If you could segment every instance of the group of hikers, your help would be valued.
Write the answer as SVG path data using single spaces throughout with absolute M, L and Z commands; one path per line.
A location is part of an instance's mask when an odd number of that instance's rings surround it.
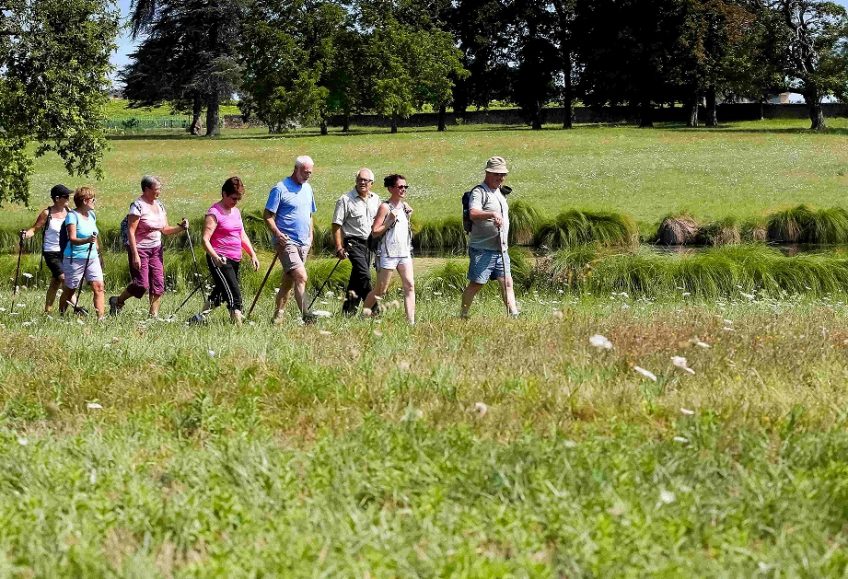
M 394 173 L 382 179 L 389 196 L 384 202 L 372 189 L 375 177 L 371 169 L 363 168 L 356 173 L 354 187 L 337 200 L 332 219 L 332 238 L 338 263 L 347 258 L 352 266 L 342 311 L 346 315 L 378 316 L 394 270 L 398 272 L 402 283 L 407 322 L 415 324 L 415 297 L 410 217 L 413 211 L 406 199 L 410 188 L 404 175 Z M 40 212 L 33 226 L 20 232 L 21 243 L 44 228 L 42 257 L 52 276 L 47 292 L 44 312 L 51 313 L 60 288 L 59 311 L 63 315 L 70 306 L 76 311 L 85 311 L 76 303 L 82 283 L 89 281 L 93 294 L 93 305 L 99 320 L 106 316 L 103 257 L 98 236 L 95 190 L 85 186 L 73 191 L 61 184 L 51 188 L 52 205 Z M 509 171 L 504 158 L 495 156 L 486 160 L 484 180 L 463 196 L 463 220 L 468 236 L 469 257 L 468 284 L 462 295 L 460 317 L 467 318 L 475 295 L 491 278 L 500 282 L 502 298 L 510 315 L 517 316 L 507 245 L 510 217 L 505 195 L 510 189 L 503 185 Z M 292 291 L 302 317 L 309 314 L 306 299 L 307 270 L 305 266 L 314 235 L 313 215 L 317 208 L 310 180 L 315 166 L 310 156 L 298 156 L 292 174 L 272 187 L 262 215 L 276 242 L 276 250 L 268 275 L 279 259 L 283 272 L 272 318 L 274 325 L 285 321 L 285 308 Z M 165 284 L 162 237 L 188 232 L 188 219 L 182 219 L 178 225 L 170 226 L 164 204 L 159 199 L 162 188 L 158 179 L 147 175 L 141 179 L 141 195 L 131 202 L 120 231 L 127 252 L 131 282 L 120 294 L 108 298 L 109 315 L 117 316 L 130 298 L 148 296 L 150 317 L 158 317 Z M 255 272 L 261 265 L 246 231 L 237 205 L 246 192 L 241 178 L 234 176 L 223 182 L 221 197 L 206 213 L 201 238 L 213 284 L 202 311 L 189 319 L 189 323 L 202 323 L 210 311 L 226 302 L 232 322 L 240 325 L 245 317 L 238 273 L 243 253 L 248 255 Z M 372 287 L 371 264 L 377 265 L 377 287 Z M 68 208 L 72 196 L 74 208 Z

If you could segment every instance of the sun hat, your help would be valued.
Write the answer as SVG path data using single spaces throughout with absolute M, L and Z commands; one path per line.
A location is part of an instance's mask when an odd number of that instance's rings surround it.
M 485 170 L 486 172 L 498 174 L 508 174 L 508 171 L 505 159 L 499 156 L 493 156 L 487 160 Z

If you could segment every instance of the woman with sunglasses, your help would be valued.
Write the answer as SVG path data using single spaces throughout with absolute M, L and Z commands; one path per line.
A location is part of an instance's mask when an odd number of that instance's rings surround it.
M 89 187 L 79 187 L 74 194 L 75 209 L 68 212 L 65 222 L 68 241 L 64 251 L 63 262 L 64 285 L 59 304 L 60 314 L 64 313 L 78 285 L 88 280 L 92 288 L 94 308 L 97 313 L 98 320 L 103 320 L 105 311 L 105 295 L 103 269 L 103 260 L 98 235 L 98 230 L 94 208 L 96 197 L 94 189 Z
M 232 323 L 239 325 L 243 322 L 242 311 L 243 307 L 239 279 L 239 269 L 243 250 L 249 254 L 254 271 L 258 270 L 260 264 L 254 249 L 245 232 L 240 212 L 236 205 L 242 199 L 245 189 L 240 178 L 234 176 L 226 180 L 222 187 L 221 200 L 213 205 L 206 213 L 202 240 L 208 265 L 214 281 L 214 287 L 205 304 L 204 311 L 191 318 L 189 323 L 203 323 L 205 312 L 227 302 Z
M 51 280 L 47 291 L 44 311 L 48 314 L 52 311 L 56 296 L 62 284 L 64 277 L 62 270 L 62 254 L 60 246 L 60 232 L 68 212 L 68 203 L 72 190 L 61 184 L 57 184 L 51 189 L 50 193 L 53 204 L 40 212 L 33 226 L 22 232 L 23 239 L 32 238 L 39 229 L 44 229 L 42 249 L 42 259 L 51 273 Z
M 392 174 L 384 178 L 384 185 L 389 191 L 391 197 L 380 205 L 372 227 L 372 236 L 380 238 L 378 249 L 378 276 L 376 288 L 369 293 L 364 303 L 364 311 L 373 311 L 378 300 L 385 296 L 394 270 L 398 271 L 402 282 L 404 297 L 404 303 L 407 320 L 411 325 L 415 323 L 415 297 L 412 255 L 412 237 L 409 217 L 413 210 L 405 201 L 409 187 L 404 176 L 399 174 Z

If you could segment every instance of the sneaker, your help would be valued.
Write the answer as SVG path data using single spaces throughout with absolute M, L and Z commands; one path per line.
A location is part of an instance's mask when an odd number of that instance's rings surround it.
M 194 315 L 187 320 L 188 325 L 192 326 L 196 326 L 203 325 L 207 322 L 206 316 L 202 312 Z
M 116 316 L 121 312 L 122 306 L 118 302 L 118 296 L 111 296 L 108 301 L 109 305 L 109 316 Z
M 231 314 L 231 320 L 234 325 L 243 325 L 244 319 L 242 312 L 238 310 L 234 310 Z
M 282 325 L 285 321 L 285 316 L 283 310 L 277 310 L 273 316 L 271 321 L 273 325 Z

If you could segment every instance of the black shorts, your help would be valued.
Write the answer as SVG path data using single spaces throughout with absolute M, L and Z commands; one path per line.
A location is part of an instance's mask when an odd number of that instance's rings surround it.
M 44 261 L 49 269 L 54 280 L 58 280 L 62 275 L 62 265 L 63 255 L 61 251 L 44 251 L 43 254 Z

